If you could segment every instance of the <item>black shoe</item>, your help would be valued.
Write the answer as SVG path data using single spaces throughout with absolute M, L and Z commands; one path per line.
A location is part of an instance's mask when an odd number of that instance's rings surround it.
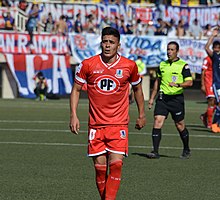
M 180 157 L 182 159 L 190 159 L 188 158 L 192 155 L 191 154 L 190 150 L 183 150 L 183 151 Z
M 160 155 L 156 152 L 153 151 L 147 154 L 146 155 L 147 158 L 152 159 L 159 159 L 160 157 Z

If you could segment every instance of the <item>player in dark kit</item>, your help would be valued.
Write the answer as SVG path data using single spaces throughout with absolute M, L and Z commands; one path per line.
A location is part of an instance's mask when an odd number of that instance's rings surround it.
M 186 129 L 184 120 L 185 112 L 184 102 L 183 89 L 192 86 L 193 83 L 192 78 L 188 64 L 177 56 L 179 49 L 179 44 L 173 41 L 168 43 L 167 48 L 167 52 L 168 60 L 161 62 L 158 70 L 157 77 L 155 81 L 152 93 L 148 104 L 148 108 L 151 109 L 153 105 L 154 100 L 159 90 L 159 94 L 157 98 L 154 113 L 154 123 L 152 133 L 153 147 L 153 151 L 146 156 L 149 158 L 159 158 L 159 146 L 161 139 L 161 130 L 165 120 L 170 112 L 183 143 L 183 150 L 181 158 L 189 158 L 190 154 L 189 141 L 189 134 L 187 129 Z
M 216 51 L 212 51 L 210 48 L 210 46 L 212 43 L 214 39 L 214 38 L 218 36 L 219 31 L 218 29 L 214 29 L 212 34 L 208 40 L 205 47 L 207 54 L 212 58 L 213 66 L 212 64 L 213 70 L 213 88 L 217 104 L 213 121 L 212 128 L 212 132 L 216 133 L 220 133 L 220 43 L 219 41 L 215 41 L 216 44 L 218 44 L 218 48 Z

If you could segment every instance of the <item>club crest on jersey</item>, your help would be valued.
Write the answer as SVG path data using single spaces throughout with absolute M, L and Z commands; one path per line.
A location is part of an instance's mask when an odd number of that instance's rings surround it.
M 114 76 L 108 75 L 102 75 L 98 77 L 94 82 L 94 86 L 97 91 L 102 94 L 109 95 L 113 94 L 118 91 L 120 87 L 120 83 Z
M 122 78 L 123 76 L 123 70 L 119 69 L 117 69 L 116 72 L 115 76 L 118 78 Z
M 120 137 L 124 139 L 126 138 L 126 131 L 124 130 L 120 130 Z
M 172 76 L 172 82 L 176 82 L 177 80 L 177 76 Z

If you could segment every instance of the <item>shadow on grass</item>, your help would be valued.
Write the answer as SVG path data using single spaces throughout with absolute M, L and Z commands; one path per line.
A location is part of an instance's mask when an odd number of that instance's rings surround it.
M 134 155 L 147 158 L 148 159 L 155 160 L 159 160 L 157 159 L 153 159 L 148 157 L 146 153 L 132 153 L 132 155 Z M 160 153 L 160 158 L 180 158 L 176 156 L 175 156 L 161 155 Z

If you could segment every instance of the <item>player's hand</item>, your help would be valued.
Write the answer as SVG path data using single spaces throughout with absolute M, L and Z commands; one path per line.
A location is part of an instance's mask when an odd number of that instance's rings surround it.
M 79 121 L 77 116 L 70 116 L 70 120 L 69 127 L 71 132 L 77 135 L 79 132 L 79 130 L 80 126 Z
M 212 35 L 215 37 L 217 36 L 219 32 L 219 28 L 214 28 L 216 29 L 213 29 Z
M 202 85 L 201 87 L 201 91 L 205 94 L 206 94 L 205 86 Z
M 146 117 L 144 116 L 145 117 L 139 118 L 137 119 L 136 122 L 135 128 L 139 130 L 141 130 L 146 124 Z
M 150 99 L 148 102 L 148 109 L 151 109 L 153 105 L 153 101 L 155 100 Z

